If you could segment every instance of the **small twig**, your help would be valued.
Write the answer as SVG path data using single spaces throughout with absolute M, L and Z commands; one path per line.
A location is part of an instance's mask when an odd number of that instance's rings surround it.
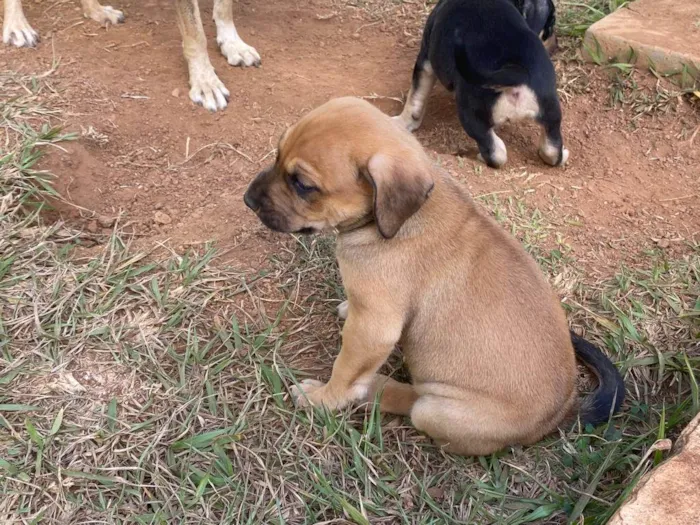
M 697 194 L 690 194 L 692 195 L 688 195 L 674 198 L 662 199 L 661 198 L 659 202 L 669 202 L 683 200 L 696 197 L 699 195 Z
M 330 12 L 332 13 L 324 14 L 325 15 L 320 14 L 316 14 L 315 17 L 318 20 L 322 21 L 326 21 L 331 19 L 337 16 L 337 12 Z
M 499 191 L 496 191 L 479 195 L 474 197 L 474 199 L 478 199 L 494 195 L 503 194 L 512 192 L 512 190 L 503 190 Z
M 149 97 L 144 95 L 134 94 L 129 93 L 125 93 L 121 95 L 121 98 L 138 99 L 149 99 Z

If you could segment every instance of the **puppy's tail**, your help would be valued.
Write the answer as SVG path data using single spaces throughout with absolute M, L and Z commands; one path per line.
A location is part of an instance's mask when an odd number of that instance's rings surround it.
M 571 338 L 576 355 L 597 377 L 599 385 L 597 389 L 582 400 L 579 410 L 581 420 L 586 424 L 596 425 L 607 421 L 609 417 L 619 411 L 625 396 L 625 387 L 623 379 L 614 365 L 598 348 L 572 331 Z
M 548 0 L 548 9 L 549 13 L 543 29 L 542 40 L 547 41 L 550 37 L 554 36 L 555 27 L 556 19 L 556 9 L 553 0 Z
M 493 87 L 512 87 L 527 83 L 529 76 L 528 70 L 522 65 L 511 62 L 506 63 L 494 70 L 489 68 L 479 60 L 479 56 L 475 53 L 474 46 L 470 46 L 465 40 L 462 32 L 458 29 L 455 34 L 455 57 L 457 70 L 461 77 L 467 82 L 474 85 Z

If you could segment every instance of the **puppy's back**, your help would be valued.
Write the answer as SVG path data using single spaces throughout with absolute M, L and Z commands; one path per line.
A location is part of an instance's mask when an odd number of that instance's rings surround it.
M 530 83 L 551 83 L 554 78 L 554 71 L 545 48 L 539 38 L 529 27 L 523 16 L 509 0 L 442 0 L 430 15 L 424 35 L 429 51 L 429 59 L 441 81 L 448 86 L 453 85 L 458 72 L 457 62 L 459 54 L 467 58 L 471 70 L 486 75 L 507 65 L 518 65 L 529 73 Z
M 431 270 L 418 272 L 425 280 L 417 284 L 414 310 L 403 341 L 404 353 L 415 381 L 465 386 L 522 407 L 537 428 L 563 406 L 563 401 L 573 397 L 575 376 L 575 360 L 564 312 L 537 265 L 516 239 L 509 235 L 494 220 L 478 211 L 477 206 L 452 179 L 443 179 L 435 207 L 442 211 L 434 224 L 435 234 L 426 231 L 426 243 L 412 255 L 421 266 Z

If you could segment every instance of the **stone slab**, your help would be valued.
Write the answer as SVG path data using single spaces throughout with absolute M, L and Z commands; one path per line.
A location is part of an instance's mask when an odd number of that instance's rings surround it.
M 607 525 L 700 525 L 700 415 L 699 413 L 683 431 L 674 445 L 672 456 L 641 479 L 629 497 L 614 516 L 608 521 Z
M 684 65 L 688 67 L 689 73 L 696 79 L 700 79 L 700 0 L 636 0 L 602 19 L 588 28 L 584 40 L 584 53 L 590 61 L 592 58 L 586 48 L 597 51 L 596 41 L 605 57 L 610 61 L 628 62 L 632 48 L 636 57 L 635 65 L 645 68 L 652 64 L 659 73 L 671 73 L 680 72 Z

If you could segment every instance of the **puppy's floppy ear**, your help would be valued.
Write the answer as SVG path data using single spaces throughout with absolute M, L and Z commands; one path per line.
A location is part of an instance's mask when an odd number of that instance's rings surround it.
M 372 156 L 367 165 L 366 174 L 374 189 L 374 214 L 378 229 L 381 235 L 387 239 L 393 238 L 406 220 L 414 214 L 421 207 L 428 197 L 434 185 L 429 171 L 421 162 L 411 163 L 411 156 L 400 159 L 379 153 Z

